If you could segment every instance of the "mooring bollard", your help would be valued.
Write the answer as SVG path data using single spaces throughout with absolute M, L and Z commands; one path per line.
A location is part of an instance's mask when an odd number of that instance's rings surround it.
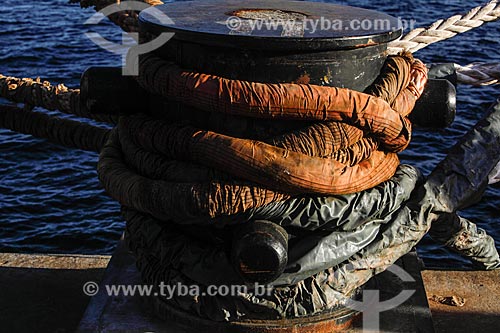
M 163 120 L 163 124 L 186 123 L 195 128 L 210 129 L 216 135 L 257 140 L 269 133 L 275 135 L 303 127 L 304 115 L 281 120 L 267 119 L 256 119 L 242 115 L 223 114 L 210 111 L 220 105 L 210 99 L 215 90 L 209 75 L 217 77 L 217 84 L 224 85 L 225 80 L 244 80 L 243 86 L 259 83 L 295 83 L 306 89 L 309 85 L 339 87 L 363 91 L 377 79 L 387 58 L 387 43 L 399 37 L 402 31 L 397 19 L 378 12 L 357 8 L 329 4 L 293 1 L 269 1 L 256 0 L 243 3 L 232 1 L 194 1 L 187 6 L 183 3 L 173 3 L 155 7 L 172 19 L 170 23 L 161 22 L 150 10 L 143 11 L 139 19 L 142 30 L 151 36 L 166 32 L 175 32 L 174 38 L 153 52 L 165 63 L 151 62 L 146 75 L 139 78 L 140 83 L 151 91 L 138 109 L 154 117 L 134 127 L 133 120 L 124 120 L 119 126 L 124 142 L 134 142 L 130 135 L 145 124 Z M 334 332 L 347 328 L 357 312 L 334 299 L 339 293 L 330 290 L 323 294 L 328 300 L 323 305 L 313 304 L 319 297 L 294 306 L 298 310 L 291 316 L 286 308 L 279 320 L 251 311 L 240 320 L 231 320 L 227 323 L 206 320 L 160 299 L 154 304 L 157 314 L 198 327 L 223 332 Z M 231 277 L 233 269 L 246 282 L 273 283 L 287 269 L 288 232 L 294 231 L 257 218 L 232 227 L 232 238 L 222 237 L 232 264 L 224 268 Z M 84 105 L 96 108 L 95 112 L 106 108 L 106 95 L 93 88 L 100 70 L 93 70 L 83 75 Z M 142 274 L 158 277 L 166 273 L 159 266 L 163 259 L 152 256 L 139 257 Z M 131 83 L 114 77 L 113 90 L 124 94 L 131 88 L 141 97 L 144 93 Z M 197 72 L 206 76 L 198 82 L 204 87 L 197 90 L 197 85 L 184 87 L 182 83 Z M 129 212 L 127 222 L 139 227 L 144 224 L 137 221 L 148 216 Z M 188 155 L 191 140 L 161 142 L 187 142 L 186 146 L 179 148 L 180 160 Z M 226 207 L 232 197 L 221 190 L 216 195 Z M 116 157 L 112 146 L 103 154 L 106 161 Z M 131 102 L 123 105 L 123 114 L 134 113 Z M 252 170 L 251 180 L 258 183 L 259 168 Z M 412 107 L 421 92 L 403 96 L 410 98 Z M 115 132 L 109 141 L 121 145 L 120 139 Z M 208 306 L 211 301 L 196 300 L 196 306 Z M 310 231 L 296 234 L 294 241 L 314 232 Z M 287 297 L 287 292 L 276 292 L 274 298 Z M 405 64 L 414 64 L 411 56 L 405 56 Z M 139 139 L 148 139 L 148 126 Z M 106 76 L 117 75 L 116 71 L 106 70 Z M 296 265 L 289 268 L 289 273 L 301 268 Z M 349 292 L 349 297 L 357 297 L 356 290 Z M 381 26 L 367 26 L 371 23 L 386 23 Z M 230 101 L 226 107 L 231 108 L 232 97 L 228 88 Z M 154 79 L 163 75 L 164 81 L 158 82 Z M 308 277 L 320 271 L 307 271 Z M 138 248 L 144 245 L 140 241 L 133 246 Z M 195 108 L 201 105 L 205 107 L 203 112 Z M 104 162 L 101 169 L 106 172 L 108 168 Z M 234 205 L 246 205 L 245 199 Z M 343 90 L 345 96 L 354 92 Z M 111 104 L 116 104 L 115 99 L 109 98 Z M 391 108 L 377 101 L 383 108 Z M 150 147 L 156 146 L 152 142 L 146 144 Z M 231 311 L 239 306 L 230 305 Z M 302 302 L 300 297 L 292 302 Z M 277 86 L 267 85 L 271 90 Z M 194 276 L 188 278 L 195 283 Z M 154 188 L 148 185 L 144 189 Z
M 161 57 L 175 62 L 181 67 L 230 79 L 267 83 L 300 83 L 340 87 L 363 91 L 377 78 L 386 59 L 387 43 L 399 37 L 402 32 L 398 20 L 386 14 L 354 7 L 292 1 L 270 1 L 257 0 L 246 4 L 230 1 L 196 2 L 191 9 L 176 3 L 156 8 L 168 15 L 173 22 L 165 25 L 147 11 L 142 12 L 139 20 L 142 30 L 156 35 L 165 32 L 175 32 L 174 38 L 154 52 Z M 233 240 L 232 261 L 236 270 L 249 282 L 269 283 L 278 277 L 284 269 L 287 261 L 286 246 L 278 226 L 272 227 L 260 221 L 251 226 L 244 225 Z M 386 22 L 385 27 L 361 28 L 352 24 L 361 18 L 367 22 Z M 157 107 L 155 115 L 163 108 Z M 192 16 L 193 10 L 197 13 L 196 18 Z M 303 25 L 291 23 L 303 21 Z M 250 244 L 254 244 L 253 254 Z

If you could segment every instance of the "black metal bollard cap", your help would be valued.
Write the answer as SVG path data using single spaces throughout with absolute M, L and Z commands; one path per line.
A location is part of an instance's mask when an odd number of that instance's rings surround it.
M 300 83 L 342 87 L 362 91 L 376 79 L 387 56 L 387 43 L 402 36 L 402 23 L 396 18 L 377 11 L 328 3 L 278 0 L 273 1 L 259 0 L 240 1 L 230 0 L 196 1 L 170 3 L 145 10 L 140 14 L 139 21 L 142 30 L 155 35 L 162 33 L 175 33 L 169 41 L 154 52 L 164 58 L 172 59 L 182 67 L 231 79 L 273 83 Z
M 215 46 L 248 49 L 283 51 L 309 51 L 336 50 L 350 48 L 360 48 L 371 45 L 386 43 L 402 36 L 402 23 L 396 18 L 384 13 L 366 9 L 336 4 L 304 1 L 272 0 L 250 0 L 246 1 L 226 0 L 202 1 L 196 1 L 168 3 L 141 12 L 139 19 L 140 24 L 150 32 L 156 33 L 167 32 L 175 32 L 174 39 Z M 158 10 L 167 16 L 163 18 Z
M 144 107 L 144 101 L 147 100 L 148 93 L 140 87 L 136 80 L 132 77 L 122 75 L 122 69 L 117 67 L 89 67 L 82 75 L 80 83 L 80 99 L 82 109 L 94 114 L 109 114 L 113 115 L 128 114 L 133 114 L 141 111 Z
M 422 95 L 415 105 L 413 110 L 409 117 L 412 122 L 421 127 L 434 128 L 445 128 L 451 125 L 454 120 L 456 112 L 456 90 L 453 84 L 444 79 L 429 79 Z
M 271 222 L 261 220 L 257 220 L 246 224 L 237 228 L 233 238 L 231 254 L 231 260 L 235 269 L 242 277 L 246 282 L 266 284 L 271 282 L 278 278 L 284 270 L 286 266 L 288 258 L 287 254 L 288 246 L 288 233 L 280 226 Z

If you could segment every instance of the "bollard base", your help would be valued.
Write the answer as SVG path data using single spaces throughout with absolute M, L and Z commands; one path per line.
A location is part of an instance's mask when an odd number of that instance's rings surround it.
M 255 321 L 228 323 L 218 323 L 198 318 L 167 306 L 153 297 L 149 299 L 142 297 L 109 296 L 104 292 L 100 292 L 92 298 L 76 332 L 142 332 L 149 331 L 171 333 L 180 333 L 197 332 L 203 330 L 207 332 L 264 332 L 268 333 L 307 332 L 362 332 L 361 321 L 354 311 L 348 309 L 340 310 L 333 313 L 307 318 L 277 321 Z M 411 275 L 415 281 L 408 284 L 402 282 L 390 272 L 384 272 L 375 277 L 375 285 L 380 291 L 381 299 L 389 299 L 394 297 L 403 289 L 412 289 L 416 291 L 410 298 L 397 308 L 380 313 L 380 332 L 434 332 L 432 320 L 423 285 L 416 253 L 412 252 L 406 255 L 395 263 Z M 140 275 L 135 266 L 135 259 L 128 251 L 125 244 L 121 242 L 110 262 L 100 286 L 101 290 L 105 290 L 105 285 L 143 285 Z M 144 305 L 153 302 L 155 309 Z M 157 312 L 158 316 L 154 314 L 153 310 Z
M 200 318 L 188 313 L 175 308 L 158 299 L 149 299 L 147 306 L 153 309 L 155 313 L 165 320 L 174 322 L 181 325 L 191 332 L 195 331 L 198 332 L 204 331 L 214 333 L 326 333 L 345 332 L 352 328 L 355 322 L 359 321 L 360 313 L 346 308 L 329 313 L 303 318 L 280 320 L 252 320 L 229 322 L 216 322 Z

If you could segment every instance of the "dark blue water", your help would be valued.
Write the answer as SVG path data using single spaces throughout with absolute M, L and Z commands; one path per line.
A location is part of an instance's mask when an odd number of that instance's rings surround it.
M 96 168 L 97 154 L 63 148 L 32 137 L 0 129 L 0 251 L 56 253 L 111 253 L 124 228 L 124 223 L 119 214 L 119 205 L 106 196 L 97 179 Z M 98 48 L 82 34 L 87 31 L 97 31 L 110 40 L 121 40 L 121 30 L 105 20 L 99 27 L 82 25 L 94 12 L 90 9 L 84 10 L 63 0 L 1 0 L 0 5 L 0 73 L 20 77 L 36 77 L 73 87 L 78 86 L 80 74 L 88 67 L 99 65 L 120 66 L 120 57 Z M 403 161 L 418 166 L 426 175 L 446 155 L 446 151 L 479 119 L 486 109 L 500 94 L 500 86 L 478 87 L 459 86 L 458 115 L 454 124 L 448 129 L 437 131 L 416 131 L 409 149 L 402 154 Z M 495 22 L 418 52 L 417 56 L 425 62 L 453 62 L 464 64 L 476 61 L 500 61 L 500 22 Z M 438 19 L 461 13 L 482 3 L 482 1 L 429 1 L 419 0 L 390 2 L 358 0 L 354 1 L 330 1 L 337 3 L 379 10 L 406 20 L 415 19 L 417 26 L 425 26 Z M 500 188 L 489 188 L 480 203 L 461 213 L 488 231 L 500 243 Z M 425 238 L 418 249 L 427 264 L 464 264 L 459 259 Z

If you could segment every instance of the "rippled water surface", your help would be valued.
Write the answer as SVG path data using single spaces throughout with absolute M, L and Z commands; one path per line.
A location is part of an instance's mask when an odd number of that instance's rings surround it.
M 124 223 L 119 214 L 119 205 L 106 196 L 97 179 L 96 168 L 97 154 L 63 148 L 32 137 L 0 129 L 0 251 L 58 253 L 111 253 L 124 228 Z M 105 21 L 99 26 L 90 28 L 82 24 L 94 13 L 92 9 L 82 9 L 63 0 L 1 0 L 0 5 L 0 73 L 20 77 L 36 77 L 74 87 L 78 86 L 80 74 L 88 67 L 98 65 L 119 66 L 121 61 L 119 57 L 98 48 L 83 35 L 87 31 L 97 31 L 107 38 L 118 41 L 121 37 L 120 29 Z M 460 85 L 458 95 L 458 115 L 454 124 L 448 129 L 433 132 L 417 130 L 409 149 L 402 154 L 403 161 L 417 166 L 427 175 L 445 155 L 446 151 L 479 119 L 487 107 L 499 96 L 500 90 L 498 86 L 475 88 Z M 452 62 L 465 64 L 476 61 L 500 61 L 500 22 L 495 22 L 418 52 L 417 56 L 425 62 Z M 415 20 L 417 26 L 425 26 L 438 19 L 461 13 L 484 2 L 455 0 L 439 1 L 414 0 L 410 1 L 359 1 L 331 1 L 331 2 L 379 10 L 406 20 Z M 500 188 L 488 188 L 482 201 L 462 213 L 492 234 L 500 246 Z M 461 265 L 460 259 L 425 238 L 418 249 L 427 264 Z

